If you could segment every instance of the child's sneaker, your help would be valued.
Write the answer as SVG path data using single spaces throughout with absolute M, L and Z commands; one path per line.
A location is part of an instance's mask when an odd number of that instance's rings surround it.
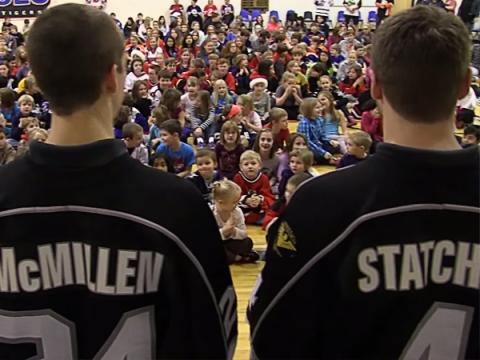
M 213 136 L 211 136 L 210 138 L 209 136 L 208 143 L 208 148 L 212 150 L 216 149 L 215 148 L 215 141 Z
M 197 138 L 197 148 L 202 149 L 205 147 L 205 144 L 203 139 L 201 138 Z

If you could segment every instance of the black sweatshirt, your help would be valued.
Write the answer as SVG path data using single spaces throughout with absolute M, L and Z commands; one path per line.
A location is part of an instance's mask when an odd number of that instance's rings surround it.
M 0 359 L 33 357 L 39 352 L 47 359 L 90 359 L 96 356 L 103 359 L 198 358 L 225 358 L 233 353 L 236 336 L 236 301 L 219 234 L 213 215 L 198 192 L 189 182 L 144 166 L 129 157 L 122 142 L 117 140 L 105 140 L 83 146 L 60 147 L 34 142 L 26 156 L 0 169 Z
M 355 166 L 312 179 L 297 190 L 283 216 L 271 226 L 268 236 L 269 244 L 259 289 L 252 295 L 249 314 L 254 355 L 262 359 L 375 359 L 422 358 L 427 353 L 431 359 L 479 358 L 480 218 L 480 162 L 478 148 L 454 151 L 424 151 L 381 143 L 375 155 Z

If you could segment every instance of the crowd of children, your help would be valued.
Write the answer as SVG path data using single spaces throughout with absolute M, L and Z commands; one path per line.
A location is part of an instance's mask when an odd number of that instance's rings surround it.
M 284 23 L 273 16 L 265 25 L 262 16 L 247 24 L 235 12 L 229 0 L 220 6 L 211 0 L 202 8 L 194 0 L 187 6 L 175 0 L 170 9 L 170 19 L 161 16 L 157 19 L 138 14 L 136 20 L 130 17 L 124 26 L 112 13 L 112 18 L 125 35 L 125 53 L 128 58 L 128 72 L 124 86 L 125 96 L 123 107 L 113 123 L 115 137 L 123 140 L 130 155 L 144 164 L 188 179 L 199 189 L 215 214 L 230 262 L 258 260 L 246 231 L 245 224 L 258 224 L 266 227 L 284 208 L 296 186 L 315 174 L 313 164 L 328 164 L 339 168 L 356 164 L 366 158 L 383 139 L 382 113 L 370 96 L 370 51 L 374 31 L 369 24 L 338 23 L 331 29 L 321 15 L 307 28 L 301 19 L 291 18 Z M 23 41 L 15 27 L 5 20 L 0 38 L 0 165 L 4 165 L 25 153 L 31 141 L 43 141 L 47 139 L 51 116 L 47 102 L 42 96 L 28 67 Z M 466 126 L 462 145 L 471 146 L 479 143 L 479 129 L 473 123 L 472 101 L 465 99 L 460 104 L 459 113 Z M 288 120 L 298 122 L 297 133 L 289 133 Z M 476 102 L 475 93 L 472 89 L 473 107 Z M 362 130 L 352 130 L 358 123 Z

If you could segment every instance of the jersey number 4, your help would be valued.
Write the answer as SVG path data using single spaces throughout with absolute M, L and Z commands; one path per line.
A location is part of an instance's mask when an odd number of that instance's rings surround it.
M 51 310 L 33 311 L 23 311 L 15 312 L 0 310 L 0 342 L 16 344 L 23 343 L 35 343 L 37 352 L 35 359 L 72 360 L 77 359 L 77 347 L 74 324 Z M 153 359 L 155 339 L 153 324 L 153 307 L 145 307 L 124 314 L 112 333 L 94 358 L 95 360 L 138 359 Z
M 403 360 L 414 360 L 463 359 L 464 357 L 468 340 L 474 309 L 470 307 L 455 304 L 436 302 L 432 306 L 417 327 L 410 339 L 400 358 Z

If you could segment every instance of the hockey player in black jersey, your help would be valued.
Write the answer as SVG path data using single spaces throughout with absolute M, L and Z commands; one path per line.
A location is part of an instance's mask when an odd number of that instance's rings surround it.
M 193 185 L 170 174 L 159 172 L 131 159 L 124 144 L 114 139 L 112 122 L 122 104 L 125 73 L 123 38 L 108 15 L 85 5 L 65 4 L 46 10 L 35 22 L 30 32 L 27 47 L 31 69 L 53 112 L 52 126 L 47 143 L 32 143 L 28 155 L 0 169 L 0 360 L 33 358 L 69 360 L 78 359 L 224 359 L 232 357 L 237 333 L 236 299 L 217 226 L 211 211 Z
M 248 314 L 251 326 L 252 359 L 479 359 L 480 219 L 480 160 L 478 147 L 462 150 L 453 133 L 456 101 L 468 93 L 471 78 L 469 33 L 459 19 L 433 7 L 416 7 L 387 19 L 376 32 L 373 50 L 373 77 L 371 93 L 383 111 L 385 144 L 380 144 L 375 155 L 358 165 L 313 179 L 302 186 L 295 194 L 285 212 L 270 229 L 266 263 L 250 302 Z

